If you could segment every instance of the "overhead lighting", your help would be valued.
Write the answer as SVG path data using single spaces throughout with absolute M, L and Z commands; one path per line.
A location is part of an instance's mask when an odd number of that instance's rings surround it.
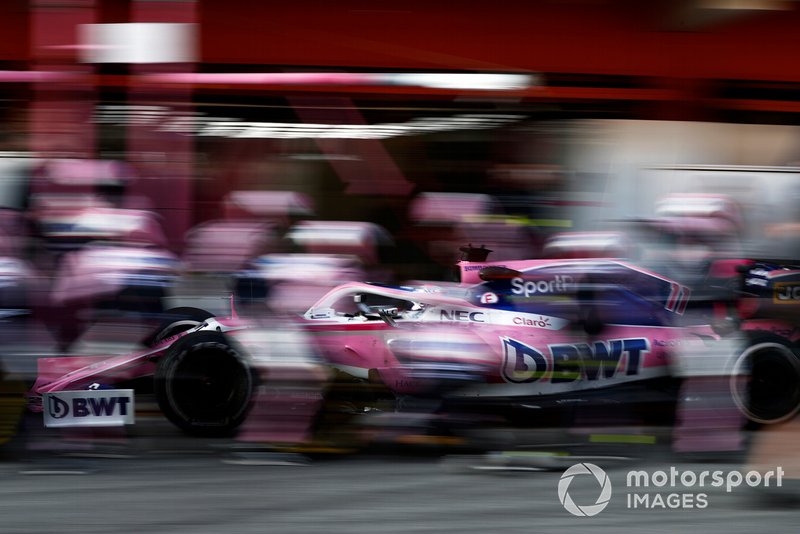
M 473 73 L 399 73 L 386 75 L 394 85 L 416 86 L 443 89 L 486 90 L 498 91 L 509 90 L 524 90 L 533 84 L 532 76 L 525 74 Z
M 155 83 L 204 85 L 205 84 L 297 86 L 301 85 L 356 86 L 382 86 L 386 85 L 458 90 L 507 91 L 522 90 L 532 86 L 536 81 L 534 76 L 527 74 L 486 73 L 326 73 L 305 73 L 167 73 L 143 75 L 141 79 L 146 82 Z
M 464 114 L 441 117 L 422 117 L 399 123 L 354 124 L 256 122 L 218 117 L 210 117 L 198 112 L 179 112 L 166 107 L 150 106 L 106 106 L 98 109 L 95 119 L 97 123 L 152 125 L 158 131 L 205 137 L 295 139 L 312 138 L 381 139 L 448 131 L 490 129 L 521 120 L 525 116 L 506 114 Z
M 81 61 L 85 63 L 127 63 L 131 64 L 156 63 L 189 63 L 197 60 L 197 28 L 196 24 L 175 23 L 107 23 L 105 24 L 84 24 L 79 26 Z

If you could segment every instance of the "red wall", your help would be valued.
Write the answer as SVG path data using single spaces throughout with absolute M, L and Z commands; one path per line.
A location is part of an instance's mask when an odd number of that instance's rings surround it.
M 0 60 L 7 61 L 28 61 L 30 45 L 29 40 L 29 13 L 28 0 L 3 0 L 0 4 L 0 29 L 2 37 L 0 41 Z
M 521 70 L 607 74 L 800 81 L 797 58 L 800 53 L 800 8 L 793 7 L 791 11 L 767 11 L 749 12 L 711 24 L 701 25 L 701 10 L 675 11 L 675 2 L 579 0 L 477 3 L 451 0 L 408 0 L 392 3 L 354 0 L 271 2 L 234 2 L 230 0 L 200 0 L 199 19 L 202 25 L 202 54 L 203 62 L 384 68 Z
M 547 0 L 482 2 L 411 0 L 390 3 L 360 0 L 310 1 L 197 0 L 198 20 L 201 26 L 201 59 L 207 63 L 415 69 L 520 70 L 694 78 L 800 81 L 800 6 L 786 1 L 791 11 L 753 11 L 703 25 L 701 9 L 676 10 L 675 5 L 690 6 L 698 1 L 671 2 L 663 0 Z M 0 4 L 0 61 L 28 61 L 31 57 L 30 10 L 34 0 L 3 0 Z M 99 21 L 121 22 L 130 11 L 130 0 L 95 0 Z

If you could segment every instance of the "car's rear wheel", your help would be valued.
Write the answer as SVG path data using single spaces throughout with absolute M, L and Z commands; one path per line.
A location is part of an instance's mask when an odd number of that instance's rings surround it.
M 735 402 L 745 416 L 752 422 L 763 424 L 775 424 L 789 419 L 800 413 L 800 360 L 796 349 L 789 340 L 770 334 L 763 333 L 750 336 L 750 341 L 745 349 L 737 358 L 731 378 L 731 389 Z
M 206 436 L 230 436 L 244 420 L 250 406 L 254 387 L 253 376 L 247 359 L 240 349 L 231 344 L 222 334 L 214 332 L 197 332 L 180 339 L 160 362 L 155 375 L 155 391 L 159 406 L 166 417 L 178 427 L 190 434 Z

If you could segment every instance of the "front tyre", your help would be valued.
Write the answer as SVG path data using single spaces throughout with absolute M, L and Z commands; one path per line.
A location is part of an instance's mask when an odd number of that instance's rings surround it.
M 750 337 L 748 345 L 736 360 L 731 378 L 731 389 L 734 400 L 741 411 L 752 422 L 763 424 L 774 424 L 793 418 L 800 410 L 800 361 L 796 350 L 789 340 L 771 334 L 757 333 Z
M 160 362 L 155 373 L 154 386 L 158 404 L 165 416 L 173 423 L 187 433 L 200 436 L 230 436 L 245 418 L 249 409 L 254 388 L 253 375 L 247 359 L 240 349 L 229 342 L 222 334 L 215 332 L 197 332 L 180 339 Z

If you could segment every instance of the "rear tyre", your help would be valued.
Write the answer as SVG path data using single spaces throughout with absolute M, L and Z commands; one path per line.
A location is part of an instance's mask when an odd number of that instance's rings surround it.
M 762 424 L 774 424 L 793 418 L 800 410 L 800 361 L 796 347 L 787 339 L 767 333 L 756 333 L 750 337 L 748 345 L 736 360 L 731 378 L 731 389 L 734 400 L 741 411 L 752 422 Z
M 188 335 L 176 342 L 159 364 L 155 374 L 154 384 L 156 396 L 159 406 L 166 417 L 183 431 L 193 435 L 218 437 L 231 435 L 244 420 L 250 407 L 254 387 L 253 376 L 247 359 L 240 349 L 229 342 L 222 334 L 214 332 L 199 332 Z

